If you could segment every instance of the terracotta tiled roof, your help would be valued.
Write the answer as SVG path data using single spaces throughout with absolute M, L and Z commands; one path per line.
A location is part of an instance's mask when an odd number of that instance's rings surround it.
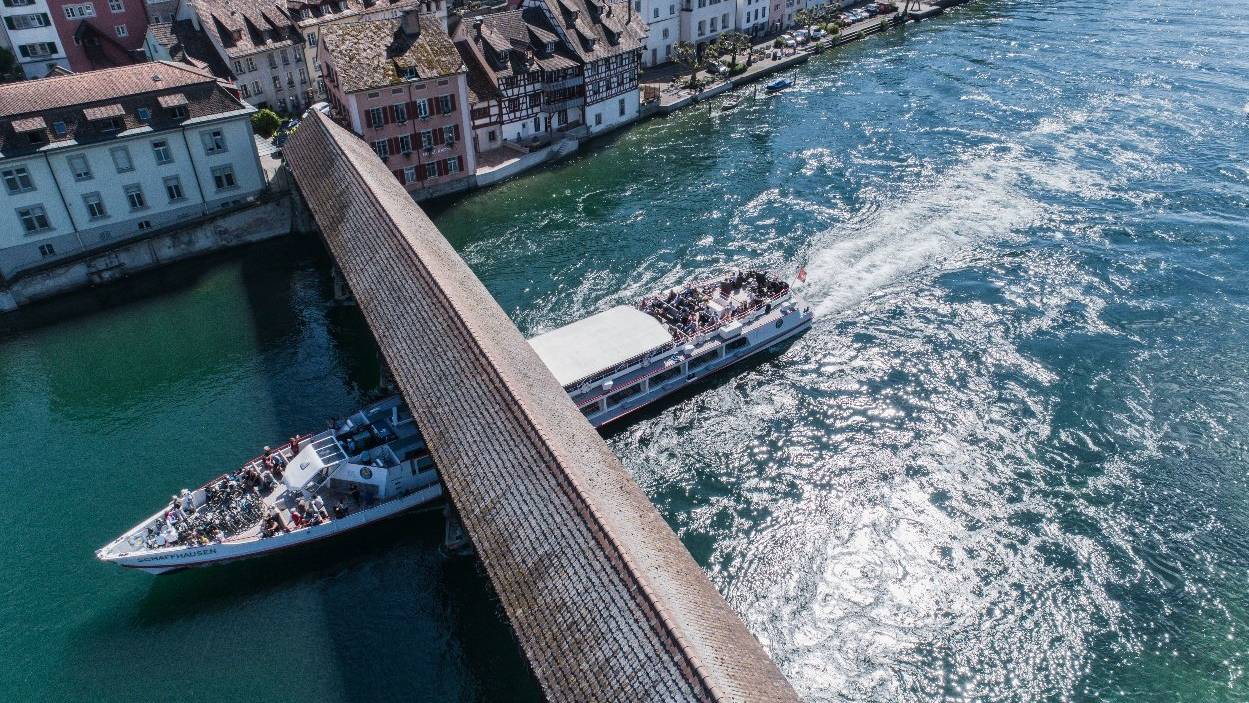
M 99 102 L 149 92 L 162 91 L 183 86 L 215 81 L 214 77 L 203 71 L 168 62 L 150 62 L 141 64 L 11 83 L 0 85 L 0 119 L 18 114 L 48 110 L 79 104 Z
M 164 108 L 171 108 L 182 105 L 188 104 L 188 100 L 185 94 L 179 93 L 170 93 L 158 97 L 158 104 Z
M 223 47 L 228 57 L 235 58 L 303 44 L 303 39 L 285 3 L 281 0 L 190 0 L 191 5 L 199 15 L 203 29 Z
M 46 144 L 70 140 L 82 143 L 115 138 L 114 123 L 96 122 L 109 118 L 120 119 L 122 130 L 149 126 L 153 131 L 175 128 L 182 122 L 162 106 L 161 101 L 169 95 L 182 95 L 186 118 L 207 117 L 249 109 L 224 89 L 211 74 L 184 65 L 167 62 L 150 62 L 143 64 L 0 85 L 0 155 L 11 156 L 30 152 Z M 41 119 L 44 126 L 36 131 L 44 138 L 33 143 L 25 129 L 33 118 Z M 140 109 L 146 110 L 146 120 L 140 118 Z
M 360 21 L 329 25 L 323 29 L 320 40 L 329 56 L 341 88 L 348 93 L 404 82 L 404 70 L 414 69 L 417 77 L 423 79 L 452 75 L 465 70 L 462 59 L 440 22 L 435 18 L 422 15 L 419 19 L 420 31 L 414 39 L 401 31 L 401 18 Z
M 292 15 L 297 21 L 299 27 L 305 29 L 320 25 L 352 18 L 364 13 L 372 13 L 384 8 L 399 9 L 408 6 L 417 6 L 421 0 L 384 0 L 367 3 L 362 0 L 350 0 L 318 2 L 304 2 L 300 0 L 290 0 L 287 5 Z M 341 4 L 342 10 L 338 9 Z
M 561 26 L 571 48 L 581 60 L 587 62 L 628 52 L 640 51 L 646 32 L 646 25 L 639 13 L 631 12 L 629 0 L 544 0 L 551 14 Z
M 19 119 L 13 121 L 12 126 L 15 132 L 20 133 L 24 133 L 37 130 L 43 130 L 47 129 L 47 125 L 42 117 L 38 116 L 34 117 Z
M 156 23 L 149 25 L 149 33 L 155 41 L 165 47 L 170 56 L 171 60 L 207 70 L 217 77 L 226 80 L 233 80 L 234 76 L 204 30 L 197 30 L 190 19 L 166 23 Z
M 83 109 L 83 113 L 87 120 L 93 121 L 100 120 L 112 117 L 124 117 L 125 111 L 121 104 L 117 103 L 108 104 Z
M 314 111 L 285 146 L 286 159 L 426 439 L 451 499 L 491 580 L 537 682 L 549 701 L 751 701 L 784 703 L 797 700 L 793 690 L 595 430 L 589 425 L 495 300 L 365 142 Z
M 526 57 L 531 57 L 534 67 L 546 71 L 556 71 L 580 64 L 575 54 L 557 34 L 546 13 L 536 7 L 480 15 L 480 33 L 476 27 L 477 17 L 464 18 L 455 29 L 456 44 L 466 50 L 470 50 L 474 60 L 469 66 L 489 75 L 487 80 L 496 86 L 500 78 L 523 74 L 531 69 L 525 65 Z M 554 43 L 554 52 L 546 52 L 547 42 Z

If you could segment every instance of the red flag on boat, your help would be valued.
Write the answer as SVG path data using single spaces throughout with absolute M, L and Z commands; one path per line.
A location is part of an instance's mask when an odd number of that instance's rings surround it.
M 800 267 L 797 273 L 796 279 L 800 282 L 805 282 L 807 277 L 805 267 Z

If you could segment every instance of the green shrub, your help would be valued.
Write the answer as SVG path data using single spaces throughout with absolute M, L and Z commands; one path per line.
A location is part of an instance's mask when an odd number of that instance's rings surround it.
M 739 63 L 730 67 L 729 72 L 729 76 L 736 76 L 741 74 L 745 72 L 748 68 L 743 64 Z
M 783 40 L 779 37 L 774 40 L 772 44 L 773 48 L 783 48 L 784 44 Z
M 251 118 L 253 129 L 255 133 L 266 139 L 271 138 L 280 126 L 282 121 L 277 114 L 267 108 L 263 108 L 253 114 Z

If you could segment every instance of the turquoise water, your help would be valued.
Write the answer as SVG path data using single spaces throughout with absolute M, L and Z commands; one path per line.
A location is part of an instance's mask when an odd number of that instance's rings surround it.
M 736 264 L 809 271 L 805 294 L 819 314 L 811 332 L 784 351 L 678 399 L 608 436 L 610 444 L 807 701 L 1249 701 L 1249 512 L 1247 501 L 1249 266 L 1249 6 L 1157 0 L 1131 4 L 982 0 L 946 16 L 819 57 L 793 73 L 797 86 L 777 97 L 754 96 L 726 116 L 701 107 L 612 136 L 569 162 L 431 209 L 435 220 L 525 333 L 537 333 L 669 284 Z M 315 242 L 290 239 L 195 263 L 0 321 L 0 532 L 3 536 L 0 690 L 12 700 L 533 700 L 537 696 L 486 583 L 472 563 L 439 558 L 440 519 L 418 514 L 346 539 L 271 559 L 155 579 L 95 564 L 90 553 L 174 492 L 254 454 L 256 448 L 353 408 L 377 381 L 376 353 L 356 312 L 330 306 L 326 255 Z

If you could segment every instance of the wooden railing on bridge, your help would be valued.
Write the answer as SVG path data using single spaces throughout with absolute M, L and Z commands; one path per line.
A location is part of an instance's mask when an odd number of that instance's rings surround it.
M 547 698 L 554 701 L 795 701 L 793 689 L 642 492 L 474 274 L 366 144 L 314 111 L 285 146 L 286 158 L 300 190 L 372 330 L 396 382 L 421 427 L 452 502 L 492 582 L 533 673 Z

